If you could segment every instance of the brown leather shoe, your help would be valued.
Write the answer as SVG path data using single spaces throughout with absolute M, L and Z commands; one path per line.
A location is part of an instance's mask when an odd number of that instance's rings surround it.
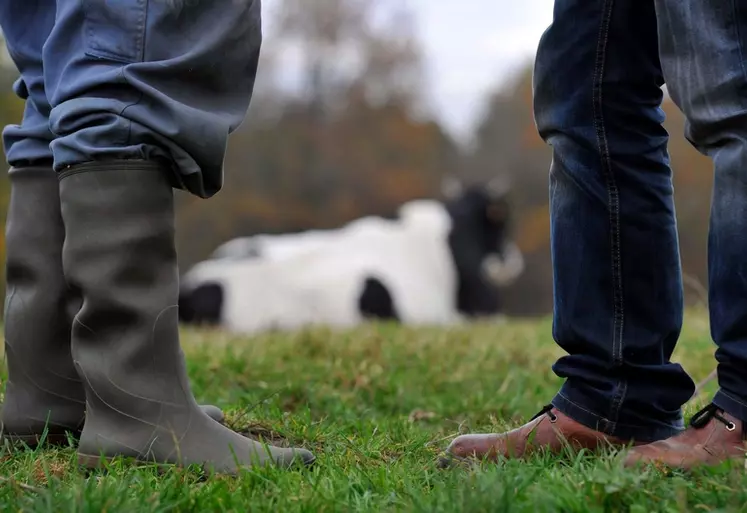
M 644 464 L 688 470 L 701 465 L 717 465 L 727 460 L 745 460 L 745 433 L 743 423 L 711 403 L 692 417 L 689 428 L 682 433 L 673 437 L 631 449 L 624 462 L 624 467 L 631 467 L 640 464 Z
M 509 458 L 523 458 L 541 448 L 558 454 L 566 446 L 576 449 L 596 449 L 603 445 L 624 446 L 629 442 L 586 427 L 560 412 L 551 405 L 547 405 L 527 423 L 520 427 L 505 433 L 479 434 L 462 435 L 454 439 L 446 451 L 446 455 L 440 459 L 439 464 L 442 468 L 453 464 L 455 460 L 464 460 L 468 458 L 495 461 L 500 457 Z

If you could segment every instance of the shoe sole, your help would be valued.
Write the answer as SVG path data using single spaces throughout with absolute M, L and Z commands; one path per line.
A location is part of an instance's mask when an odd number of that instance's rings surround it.
M 695 470 L 719 466 L 727 462 L 734 464 L 738 464 L 743 466 L 744 470 L 747 470 L 747 457 L 741 456 L 731 456 L 716 462 L 697 462 L 690 466 L 685 466 L 673 463 L 669 463 L 654 459 L 641 459 L 629 461 L 624 459 L 622 467 L 628 470 L 652 467 L 664 471 L 676 471 L 691 472 Z
M 437 469 L 448 469 L 460 467 L 467 468 L 473 468 L 477 466 L 481 463 L 487 463 L 494 464 L 506 460 L 525 460 L 539 453 L 546 451 L 547 447 L 540 446 L 531 450 L 525 451 L 521 454 L 516 456 L 508 456 L 500 454 L 491 457 L 467 456 L 462 456 L 446 451 L 439 456 L 436 462 Z M 574 448 L 573 451 L 577 453 L 581 450 L 589 451 L 593 453 L 597 453 L 603 450 L 607 446 L 601 445 L 596 447 L 588 447 Z M 620 449 L 632 444 L 631 442 L 613 441 L 608 439 L 609 447 Z M 560 455 L 564 449 L 551 451 L 554 455 Z M 633 446 L 645 445 L 645 442 L 632 442 Z

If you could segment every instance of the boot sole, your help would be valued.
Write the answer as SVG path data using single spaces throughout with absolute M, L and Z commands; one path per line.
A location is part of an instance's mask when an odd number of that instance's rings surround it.
M 77 458 L 79 466 L 87 471 L 104 470 L 113 463 L 116 457 L 106 457 L 96 456 L 78 453 Z M 174 468 L 179 466 L 172 463 L 159 463 L 150 461 L 146 461 L 131 457 L 125 457 L 120 459 L 127 464 L 138 466 L 142 466 L 155 467 L 158 472 L 161 473 Z M 316 462 L 316 457 L 311 460 L 302 462 L 304 467 L 309 468 L 313 466 Z M 222 474 L 219 472 L 213 472 L 202 466 L 202 471 L 210 475 L 217 474 Z
M 116 458 L 112 457 L 105 457 L 88 455 L 80 453 L 77 456 L 79 466 L 88 471 L 103 470 L 107 470 L 107 467 L 113 463 Z M 151 462 L 129 457 L 125 457 L 120 459 L 128 465 L 139 466 L 145 466 L 154 467 L 161 473 L 165 472 L 175 467 L 175 464 L 159 463 Z
M 49 433 L 45 436 L 41 434 L 20 435 L 9 433 L 0 434 L 0 443 L 8 442 L 13 445 L 24 444 L 33 449 L 41 445 L 43 440 L 43 445 L 56 446 L 67 446 L 69 443 L 69 435 L 76 444 L 80 440 L 81 431 L 74 432 L 70 431 L 63 434 L 57 433 Z M 225 425 L 225 416 L 219 420 L 213 419 L 222 425 Z
M 68 435 L 63 434 L 31 435 L 22 435 L 4 434 L 0 439 L 1 442 L 7 441 L 11 444 L 14 445 L 24 444 L 30 448 L 33 449 L 41 445 L 58 446 L 67 446 L 69 442 Z M 77 442 L 79 438 L 79 434 L 71 434 L 72 439 Z

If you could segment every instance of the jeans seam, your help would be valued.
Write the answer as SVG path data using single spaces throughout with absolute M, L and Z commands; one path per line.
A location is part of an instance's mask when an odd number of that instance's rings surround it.
M 743 47 L 741 38 L 740 25 L 739 23 L 735 23 L 736 39 L 739 53 L 740 65 L 743 73 L 743 77 L 747 78 L 747 69 L 745 68 Z M 732 0 L 732 8 L 735 20 L 740 20 L 739 15 L 740 15 L 738 2 Z
M 617 423 L 611 424 L 607 418 L 600 414 L 591 411 L 570 398 L 560 390 L 555 396 L 560 398 L 565 404 L 577 409 L 589 417 L 585 419 L 578 417 L 571 416 L 572 419 L 585 425 L 590 428 L 597 430 L 609 436 L 622 436 L 619 431 L 633 431 L 640 434 L 632 436 L 635 437 L 640 436 L 641 433 L 646 433 L 651 436 L 650 441 L 667 438 L 683 430 L 677 428 L 661 426 L 653 429 L 649 426 L 634 424 Z
M 592 416 L 600 420 L 607 421 L 607 419 L 600 415 L 591 411 L 572 400 L 560 391 L 556 394 L 569 403 Z
M 581 405 L 577 402 L 571 399 L 561 391 L 558 391 L 557 395 L 563 399 L 569 404 L 581 410 L 595 419 L 601 424 L 599 430 L 608 434 L 613 435 L 617 430 L 618 426 L 618 422 L 613 422 L 603 415 L 594 412 Z M 623 424 L 626 427 L 640 427 L 631 425 Z
M 730 400 L 736 403 L 745 408 L 747 408 L 747 404 L 746 404 L 740 400 L 722 389 L 718 392 Z
M 612 275 L 613 301 L 612 361 L 614 368 L 622 365 L 624 317 L 624 307 L 622 286 L 620 220 L 620 205 L 619 190 L 612 169 L 609 147 L 604 121 L 602 87 L 605 69 L 605 60 L 614 0 L 605 0 L 603 7 L 597 45 L 592 96 L 594 123 L 602 171 L 605 177 L 609 206 L 611 271 Z M 627 391 L 627 383 L 622 379 L 616 387 L 617 391 L 611 402 L 609 420 L 612 430 L 616 424 L 620 408 Z

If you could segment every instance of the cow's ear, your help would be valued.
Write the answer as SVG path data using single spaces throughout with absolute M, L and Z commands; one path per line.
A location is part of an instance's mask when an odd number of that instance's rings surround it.
M 456 198 L 460 196 L 464 191 L 464 187 L 460 180 L 456 176 L 452 175 L 447 175 L 442 179 L 441 188 L 441 192 L 444 198 L 451 200 Z
M 489 181 L 486 187 L 488 193 L 493 200 L 497 200 L 503 198 L 510 190 L 510 181 L 507 175 L 502 174 L 497 176 L 496 176 Z
M 509 213 L 509 209 L 507 204 L 503 201 L 497 201 L 489 203 L 485 213 L 488 220 L 493 224 L 497 225 L 506 223 L 508 221 Z

